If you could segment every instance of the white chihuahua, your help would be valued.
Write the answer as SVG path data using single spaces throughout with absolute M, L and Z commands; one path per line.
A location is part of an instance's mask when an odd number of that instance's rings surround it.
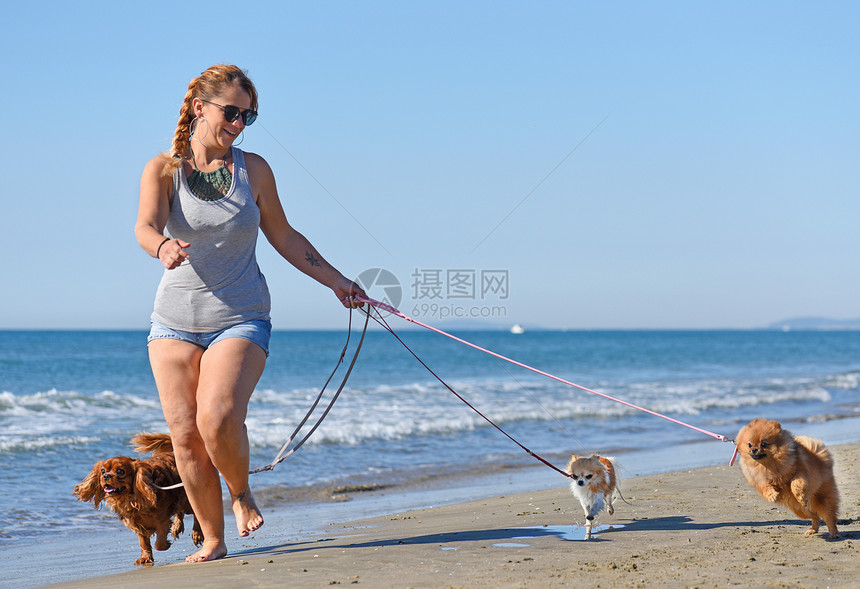
M 614 493 L 619 482 L 616 471 L 614 458 L 606 458 L 595 455 L 587 458 L 573 455 L 566 470 L 571 476 L 570 490 L 576 498 L 580 501 L 586 517 L 586 540 L 591 539 L 593 522 L 595 518 L 605 507 L 611 516 L 614 512 L 612 502 Z

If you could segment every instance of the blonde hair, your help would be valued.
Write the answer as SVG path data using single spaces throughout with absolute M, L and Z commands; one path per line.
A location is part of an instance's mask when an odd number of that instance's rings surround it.
M 170 151 L 162 155 L 166 160 L 162 175 L 169 175 L 181 165 L 182 158 L 186 157 L 189 149 L 191 132 L 191 124 L 195 117 L 192 103 L 194 98 L 205 100 L 210 100 L 219 94 L 228 86 L 237 85 L 247 92 L 251 99 L 251 109 L 258 110 L 258 98 L 256 88 L 245 71 L 234 65 L 218 64 L 208 68 L 190 82 L 180 110 L 179 118 Z

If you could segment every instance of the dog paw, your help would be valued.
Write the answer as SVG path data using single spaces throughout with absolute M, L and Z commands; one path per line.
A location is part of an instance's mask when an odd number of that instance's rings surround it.
M 171 547 L 171 543 L 169 540 L 165 540 L 163 543 L 159 542 L 156 542 L 154 546 L 156 550 L 162 551 L 166 551 L 167 550 Z
M 810 536 L 815 534 L 819 531 L 817 529 L 811 528 L 804 533 L 805 536 Z
M 174 539 L 178 539 L 180 535 L 184 534 L 185 528 L 184 523 L 182 519 L 177 517 L 173 522 L 170 531 L 171 534 Z
M 153 565 L 154 561 L 152 556 L 147 556 L 143 555 L 133 563 L 137 566 L 148 566 Z

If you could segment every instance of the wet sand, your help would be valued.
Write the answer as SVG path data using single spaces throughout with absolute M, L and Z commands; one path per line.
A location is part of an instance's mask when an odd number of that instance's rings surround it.
M 839 525 L 842 539 L 827 540 L 825 525 L 817 536 L 803 536 L 808 526 L 782 507 L 766 503 L 744 482 L 739 464 L 709 467 L 623 480 L 622 492 L 627 502 L 617 501 L 614 516 L 602 515 L 594 538 L 585 541 L 580 507 L 566 487 L 493 497 L 464 503 L 397 513 L 353 522 L 332 524 L 314 539 L 254 548 L 215 562 L 195 564 L 174 563 L 51 586 L 57 588 L 86 587 L 100 589 L 166 587 L 326 587 L 337 585 L 416 588 L 583 587 L 619 588 L 636 587 L 860 587 L 860 443 L 831 446 L 842 498 Z M 172 550 L 190 548 L 190 542 L 183 541 Z M 34 554 L 34 574 L 40 567 Z

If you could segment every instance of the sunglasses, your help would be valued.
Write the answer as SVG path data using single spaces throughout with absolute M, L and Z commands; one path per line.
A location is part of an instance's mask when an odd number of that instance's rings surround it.
M 250 126 L 256 119 L 258 115 L 257 111 L 252 109 L 240 110 L 238 107 L 230 105 L 225 106 L 203 99 L 199 99 L 203 102 L 220 108 L 223 110 L 226 121 L 232 123 L 238 119 L 241 114 L 243 124 L 246 126 Z

